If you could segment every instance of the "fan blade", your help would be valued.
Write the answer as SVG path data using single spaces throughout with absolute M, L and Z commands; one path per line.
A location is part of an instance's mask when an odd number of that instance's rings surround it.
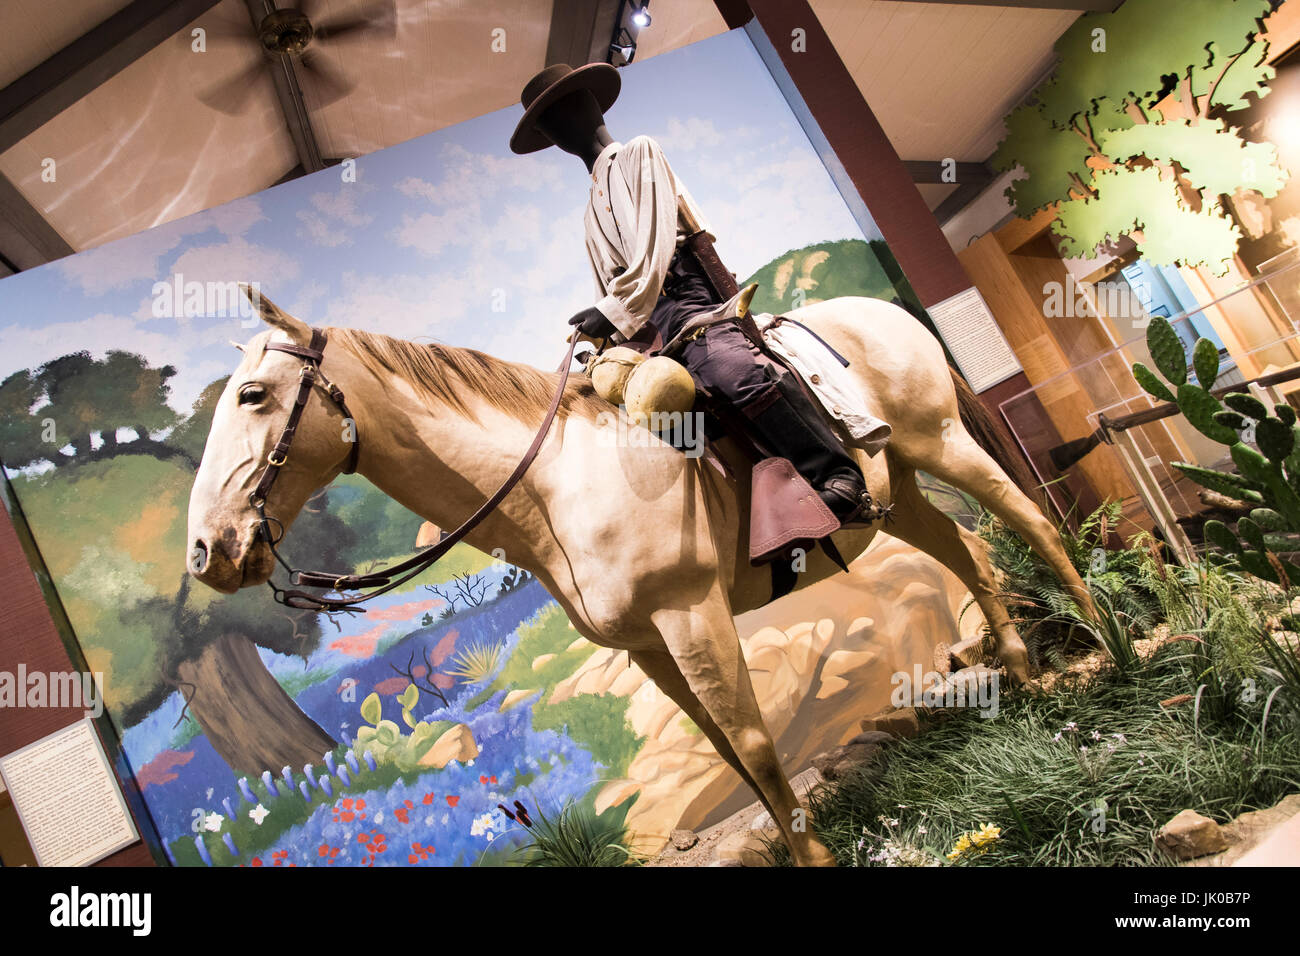
M 318 106 L 327 105 L 341 98 L 351 91 L 355 84 L 342 75 L 337 69 L 330 65 L 320 53 L 309 50 L 298 60 L 304 71 L 311 79 L 311 84 Z
M 379 0 L 353 13 L 322 21 L 318 24 L 314 24 L 314 39 L 329 42 L 341 39 L 353 39 L 369 33 L 377 38 L 392 39 L 396 34 L 396 13 L 394 0 Z
M 264 60 L 260 60 L 226 80 L 196 95 L 200 102 L 220 112 L 230 115 L 236 115 L 242 112 L 257 84 L 256 80 L 265 68 L 266 64 Z

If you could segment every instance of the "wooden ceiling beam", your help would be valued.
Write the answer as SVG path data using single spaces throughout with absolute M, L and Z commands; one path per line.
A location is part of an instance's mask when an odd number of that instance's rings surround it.
M 619 0 L 553 0 L 545 62 L 543 66 L 565 63 L 575 67 L 593 62 L 608 62 L 608 49 L 620 7 Z
M 0 91 L 0 153 L 4 152 L 213 7 L 220 0 L 136 0 L 130 5 L 107 19 Z
M 0 265 L 5 275 L 22 271 L 71 254 L 76 251 L 26 198 L 8 178 L 0 174 Z

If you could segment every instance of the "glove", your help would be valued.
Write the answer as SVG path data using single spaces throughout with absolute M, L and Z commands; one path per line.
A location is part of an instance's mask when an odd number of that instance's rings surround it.
M 592 338 L 607 338 L 612 336 L 617 332 L 617 328 L 609 321 L 601 311 L 593 306 L 581 311 L 569 320 L 569 324 L 576 327 L 579 332 Z

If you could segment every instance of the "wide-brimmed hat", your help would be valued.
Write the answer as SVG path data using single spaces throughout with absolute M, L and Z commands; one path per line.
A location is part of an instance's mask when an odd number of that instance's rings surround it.
M 617 70 L 608 63 L 591 63 L 575 69 L 566 64 L 555 64 L 547 67 L 528 81 L 521 94 L 521 102 L 526 110 L 510 140 L 510 147 L 516 154 L 526 154 L 555 145 L 536 125 L 536 118 L 558 99 L 578 89 L 588 89 L 593 93 L 602 112 L 606 111 L 616 100 L 621 86 L 621 80 Z

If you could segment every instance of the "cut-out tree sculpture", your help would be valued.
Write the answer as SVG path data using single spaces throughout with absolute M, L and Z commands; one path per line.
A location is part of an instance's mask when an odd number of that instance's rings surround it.
M 1227 269 L 1242 234 L 1226 208 L 1225 198 L 1253 191 L 1266 198 L 1275 197 L 1286 179 L 1273 144 L 1245 141 L 1233 125 L 1233 114 L 1251 105 L 1249 98 L 1266 96 L 1274 70 L 1265 63 L 1266 42 L 1258 38 L 1261 19 L 1271 11 L 1269 0 L 1127 0 L 1115 13 L 1081 16 L 1057 42 L 1058 67 L 1007 120 L 1008 133 L 990 161 L 997 170 L 1024 169 L 1029 176 L 1012 184 L 1006 195 L 1024 218 L 1058 203 L 1053 229 L 1065 255 L 1096 257 L 1098 246 L 1129 236 L 1145 259 L 1157 265 L 1204 265 L 1221 276 Z

